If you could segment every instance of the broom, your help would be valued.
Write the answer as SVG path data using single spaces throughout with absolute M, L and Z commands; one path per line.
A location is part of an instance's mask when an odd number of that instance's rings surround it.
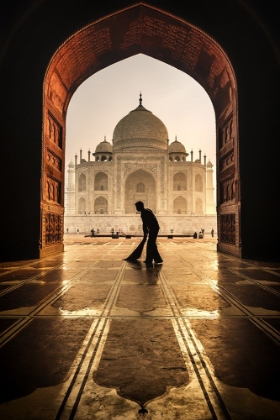
M 137 247 L 125 260 L 129 261 L 133 261 L 139 259 L 141 256 L 145 243 L 147 239 L 147 238 L 145 235 L 144 237 Z

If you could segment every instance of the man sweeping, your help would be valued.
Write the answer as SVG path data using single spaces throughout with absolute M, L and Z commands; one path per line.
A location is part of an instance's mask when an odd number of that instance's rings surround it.
M 153 212 L 149 209 L 144 207 L 144 204 L 141 200 L 135 203 L 137 211 L 141 213 L 141 217 L 143 224 L 144 241 L 148 237 L 146 253 L 147 251 L 145 262 L 147 266 L 152 266 L 153 262 L 157 265 L 162 264 L 163 261 L 158 251 L 156 242 L 158 233 L 160 228 L 156 217 Z

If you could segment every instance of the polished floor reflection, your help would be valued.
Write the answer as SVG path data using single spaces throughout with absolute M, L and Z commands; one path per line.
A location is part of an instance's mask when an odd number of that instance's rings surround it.
M 239 260 L 228 255 L 216 253 L 216 239 L 207 236 L 203 239 L 183 238 L 158 238 L 158 246 L 164 261 L 163 266 L 145 267 L 145 250 L 141 259 L 133 263 L 124 260 L 139 243 L 140 238 L 86 238 L 79 235 L 66 235 L 65 240 L 65 252 L 45 259 L 0 264 L 0 373 L 1 390 L 0 418 L 21 420 L 98 419 L 188 419 L 192 420 L 225 419 L 280 419 L 280 263 Z

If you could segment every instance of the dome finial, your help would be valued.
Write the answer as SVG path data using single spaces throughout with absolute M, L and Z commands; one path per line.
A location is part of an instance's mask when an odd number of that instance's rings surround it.
M 106 134 L 104 137 L 104 142 L 107 142 L 106 138 Z
M 139 103 L 139 105 L 142 106 L 142 95 L 140 90 Z
M 179 141 L 177 139 L 177 135 L 175 135 L 175 141 Z

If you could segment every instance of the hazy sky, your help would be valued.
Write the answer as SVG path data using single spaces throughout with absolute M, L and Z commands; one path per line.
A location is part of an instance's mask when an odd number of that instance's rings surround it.
M 213 106 L 208 96 L 202 87 L 193 79 L 184 73 L 164 63 L 144 55 L 137 55 L 108 67 L 92 76 L 83 83 L 74 94 L 70 102 L 67 114 L 66 127 L 66 165 L 78 155 L 78 160 L 81 148 L 83 152 L 83 158 L 87 159 L 89 148 L 93 154 L 97 145 L 105 138 L 112 144 L 113 131 L 119 120 L 125 116 L 139 105 L 139 94 L 142 93 L 142 105 L 163 121 L 169 134 L 169 144 L 174 141 L 176 135 L 178 140 L 184 144 L 188 154 L 193 148 L 194 154 L 194 159 L 198 158 L 199 148 L 205 154 L 215 167 L 215 119 Z M 95 160 L 92 155 L 91 160 Z

